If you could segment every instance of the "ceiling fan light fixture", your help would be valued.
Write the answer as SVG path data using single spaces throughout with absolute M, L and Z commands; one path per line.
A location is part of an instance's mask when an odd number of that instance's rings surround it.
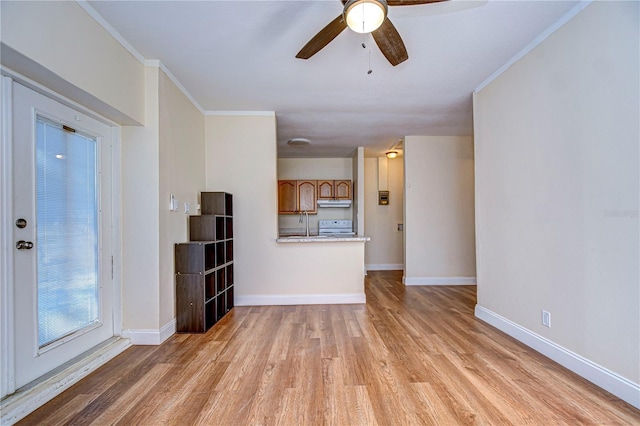
M 386 154 L 387 158 L 391 159 L 395 159 L 398 155 L 398 152 L 396 151 L 387 151 Z
M 371 33 L 381 26 L 386 18 L 388 10 L 388 6 L 386 0 L 348 0 L 345 5 L 343 14 L 344 20 L 349 28 L 358 33 Z

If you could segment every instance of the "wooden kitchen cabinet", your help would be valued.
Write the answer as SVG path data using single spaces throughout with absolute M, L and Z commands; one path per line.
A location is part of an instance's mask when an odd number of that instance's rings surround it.
M 278 180 L 278 214 L 298 214 L 303 211 L 307 211 L 310 214 L 317 214 L 317 186 L 315 180 Z
M 318 199 L 334 199 L 334 180 L 317 180 L 318 195 Z
M 318 194 L 318 199 L 344 199 L 348 200 L 352 198 L 351 189 L 351 180 L 317 180 Z
M 334 184 L 335 196 L 336 199 L 345 199 L 350 200 L 352 197 L 351 186 L 351 180 L 336 180 Z
M 317 188 L 315 180 L 303 180 L 305 181 L 298 180 L 296 184 L 297 189 L 298 207 L 298 212 L 305 211 L 310 214 L 317 214 Z
M 278 214 L 296 214 L 298 209 L 297 198 L 297 191 L 296 180 L 278 180 Z

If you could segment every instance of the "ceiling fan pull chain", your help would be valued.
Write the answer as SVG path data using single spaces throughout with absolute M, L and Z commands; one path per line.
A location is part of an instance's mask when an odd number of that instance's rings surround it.
M 368 49 L 368 65 L 369 65 L 367 73 L 368 75 L 372 73 L 373 72 L 371 66 L 371 49 Z

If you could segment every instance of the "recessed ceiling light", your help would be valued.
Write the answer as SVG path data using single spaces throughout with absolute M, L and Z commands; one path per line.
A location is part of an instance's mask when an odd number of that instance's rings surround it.
M 288 145 L 293 146 L 305 146 L 310 144 L 312 142 L 308 139 L 302 138 L 293 138 L 287 141 L 287 143 Z

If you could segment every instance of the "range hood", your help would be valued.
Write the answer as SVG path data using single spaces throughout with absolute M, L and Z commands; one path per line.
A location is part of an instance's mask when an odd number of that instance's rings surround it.
M 321 199 L 317 201 L 317 203 L 319 208 L 347 208 L 351 207 L 351 200 L 343 200 L 339 199 L 335 200 L 331 199 Z

